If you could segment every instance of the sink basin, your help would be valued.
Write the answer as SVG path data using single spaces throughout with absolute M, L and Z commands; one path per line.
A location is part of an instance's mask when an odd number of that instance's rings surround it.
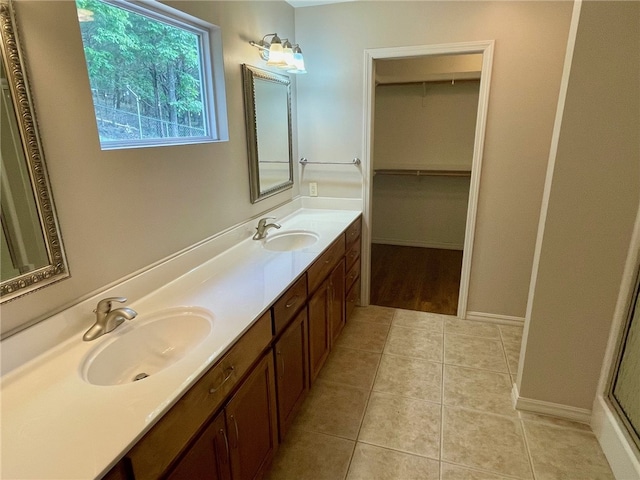
M 99 339 L 101 343 L 87 354 L 82 365 L 82 375 L 86 382 L 96 385 L 119 385 L 141 380 L 169 367 L 179 361 L 208 336 L 213 328 L 213 316 L 208 310 L 196 307 L 187 307 L 162 310 L 146 317 L 139 317 L 126 323 Z
M 263 247 L 268 250 L 275 251 L 292 251 L 301 249 L 313 245 L 320 237 L 314 232 L 303 230 L 291 230 L 268 235 L 263 244 Z

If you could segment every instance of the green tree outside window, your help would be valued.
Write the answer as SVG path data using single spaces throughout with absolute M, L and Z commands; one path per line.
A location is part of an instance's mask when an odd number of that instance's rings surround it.
M 204 100 L 201 55 L 201 36 L 191 31 L 100 0 L 76 0 L 100 140 L 103 147 L 112 144 L 125 145 L 129 143 L 140 144 L 147 140 L 205 137 L 209 134 Z

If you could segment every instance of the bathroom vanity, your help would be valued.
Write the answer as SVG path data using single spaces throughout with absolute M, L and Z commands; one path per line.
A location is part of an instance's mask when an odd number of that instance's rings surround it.
M 168 478 L 173 479 L 255 479 L 265 472 L 360 296 L 360 211 L 350 210 L 318 210 L 301 208 L 280 221 L 282 229 L 271 230 L 263 241 L 250 240 L 251 227 L 242 227 L 242 241 L 131 304 L 139 316 L 94 342 L 83 342 L 81 333 L 3 376 L 3 476 L 10 478 L 107 478 L 111 480 Z M 187 334 L 189 318 L 206 317 L 209 312 L 210 331 L 202 330 L 203 339 L 190 344 L 179 359 L 138 381 L 96 373 L 96 363 L 104 351 L 161 317 L 175 314 L 184 324 L 183 332 L 174 334 L 178 339 Z M 141 340 L 141 350 L 145 351 L 147 340 Z

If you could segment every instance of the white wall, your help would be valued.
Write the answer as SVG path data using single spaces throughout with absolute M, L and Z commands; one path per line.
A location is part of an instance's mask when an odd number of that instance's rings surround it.
M 303 47 L 308 74 L 298 80 L 299 154 L 315 161 L 348 161 L 362 153 L 363 133 L 363 115 L 364 49 L 371 48 L 437 44 L 496 39 L 487 122 L 487 127 L 468 305 L 468 310 L 524 318 L 542 194 L 572 8 L 572 2 L 460 2 L 438 1 L 406 2 L 373 2 L 363 1 L 296 9 L 295 17 L 297 38 Z M 300 189 L 305 193 L 309 181 L 318 181 L 319 195 L 357 198 L 362 196 L 362 171 L 352 166 L 306 166 Z
M 593 402 L 619 289 L 640 195 L 640 2 L 605 2 L 587 1 L 582 5 L 552 181 L 550 187 L 545 221 L 525 332 L 525 346 L 518 386 L 521 397 L 590 410 Z
M 260 40 L 264 34 L 276 31 L 284 37 L 294 38 L 294 9 L 284 2 L 218 2 L 174 1 L 167 4 L 222 27 L 230 141 L 224 143 L 108 151 L 100 151 L 75 5 L 73 1 L 18 1 L 15 6 L 54 197 L 72 278 L 2 306 L 2 331 L 7 332 L 25 322 L 44 317 L 105 285 L 262 212 L 297 195 L 299 186 L 254 205 L 250 204 L 241 74 L 242 62 L 265 68 L 256 49 L 248 44 L 249 40 Z

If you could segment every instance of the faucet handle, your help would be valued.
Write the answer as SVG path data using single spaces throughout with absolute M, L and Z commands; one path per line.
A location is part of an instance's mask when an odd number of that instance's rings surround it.
M 264 226 L 267 222 L 269 220 L 275 220 L 276 218 L 277 217 L 268 216 L 266 217 L 264 217 L 259 220 L 259 225 L 260 225 Z
M 107 313 L 111 310 L 112 302 L 126 303 L 127 299 L 126 297 L 109 297 L 99 301 L 96 308 L 92 311 L 95 313 Z

